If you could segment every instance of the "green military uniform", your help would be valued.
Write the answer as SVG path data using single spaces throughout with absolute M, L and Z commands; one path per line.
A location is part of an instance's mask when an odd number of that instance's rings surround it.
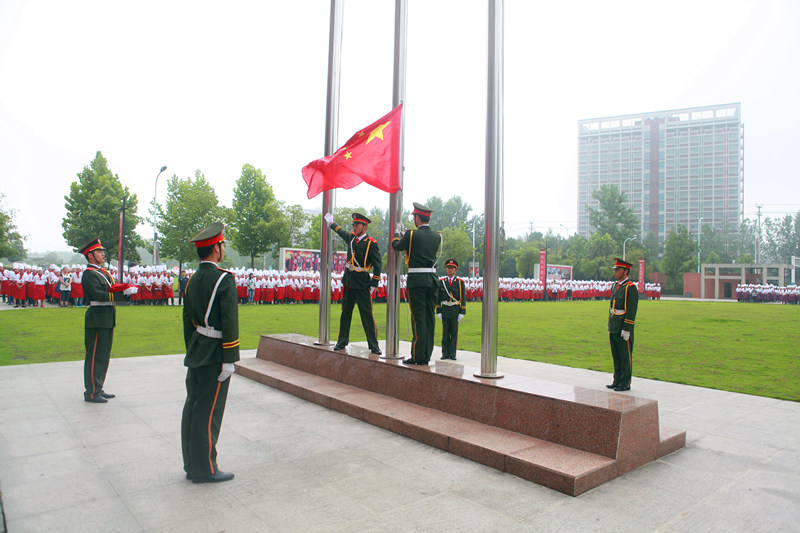
M 85 315 L 85 345 L 86 351 L 84 369 L 85 399 L 91 400 L 103 395 L 103 387 L 109 364 L 114 334 L 116 309 L 115 302 L 115 294 L 108 291 L 114 283 L 112 276 L 105 270 L 95 265 L 90 264 L 85 271 L 82 278 L 82 283 L 87 309 Z
M 347 231 L 339 225 L 334 222 L 329 225 L 347 244 L 347 261 L 343 279 L 342 313 L 340 319 L 340 325 L 335 350 L 344 349 L 349 342 L 349 337 L 353 308 L 357 304 L 369 348 L 372 353 L 381 354 L 377 339 L 377 331 L 374 318 L 370 288 L 377 287 L 380 280 L 382 261 L 378 243 L 374 238 L 368 236 L 365 232 L 358 236 Z M 353 222 L 368 225 L 371 221 L 361 213 L 352 213 Z M 368 274 L 371 268 L 372 275 Z
M 219 473 L 216 461 L 216 446 L 224 412 L 230 379 L 218 380 L 224 363 L 236 363 L 239 359 L 238 301 L 236 282 L 233 274 L 218 267 L 216 263 L 202 260 L 197 271 L 192 275 L 187 284 L 184 297 L 183 326 L 186 351 L 184 363 L 187 368 L 186 382 L 187 396 L 183 410 L 181 432 L 184 470 L 193 481 L 203 480 L 216 481 L 213 476 Z M 222 224 L 215 222 L 192 239 L 198 248 L 222 242 Z M 220 238 L 212 243 L 216 235 Z
M 427 223 L 414 230 L 407 230 L 402 236 L 396 232 L 391 243 L 394 250 L 405 252 L 405 262 L 408 267 L 407 282 L 408 298 L 412 316 L 412 337 L 411 358 L 404 361 L 408 364 L 427 365 L 433 350 L 435 327 L 435 309 L 438 296 L 438 278 L 435 267 L 442 242 L 441 235 L 431 229 Z M 432 211 L 414 202 L 414 214 L 429 217 Z
M 85 315 L 85 331 L 84 398 L 86 402 L 107 403 L 106 398 L 114 398 L 113 394 L 106 393 L 103 388 L 109 364 L 115 325 L 116 306 L 115 297 L 120 297 L 115 292 L 127 286 L 115 283 L 110 273 L 101 267 L 90 262 L 82 277 L 82 283 L 87 309 Z M 98 251 L 105 251 L 98 238 L 93 240 L 79 252 L 88 259 L 89 254 Z
M 629 280 L 626 273 L 624 279 L 616 282 L 611 289 L 608 325 L 608 330 L 614 368 L 614 376 L 613 383 L 608 387 L 616 390 L 630 390 L 632 375 L 632 355 L 634 344 L 634 331 L 635 321 L 638 305 L 638 291 L 635 283 Z M 627 268 L 630 272 L 631 265 L 617 258 L 614 268 Z M 622 337 L 622 331 L 630 332 L 627 340 Z
M 438 286 L 439 294 L 435 314 L 440 315 L 442 323 L 442 359 L 456 359 L 457 350 L 458 328 L 460 318 L 466 314 L 466 290 L 464 281 L 460 278 L 444 276 L 440 278 Z M 449 260 L 445 265 L 457 268 L 459 264 L 454 260 Z

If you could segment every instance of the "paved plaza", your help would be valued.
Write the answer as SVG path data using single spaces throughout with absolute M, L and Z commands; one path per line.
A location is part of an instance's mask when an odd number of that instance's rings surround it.
M 183 355 L 112 359 L 105 389 L 118 395 L 107 404 L 85 403 L 82 396 L 82 361 L 0 367 L 0 488 L 8 532 L 182 532 L 357 531 L 404 532 L 531 531 L 622 532 L 800 531 L 800 403 L 634 378 L 631 394 L 659 401 L 661 424 L 687 430 L 687 447 L 574 498 L 400 436 L 236 375 L 232 382 L 218 448 L 220 467 L 237 475 L 228 483 L 195 485 L 185 479 L 182 469 L 179 428 L 185 393 Z M 601 390 L 611 377 L 607 374 L 500 357 L 497 370 Z M 459 351 L 458 362 L 479 367 L 480 354 Z M 243 352 L 243 358 L 256 357 L 253 350 Z

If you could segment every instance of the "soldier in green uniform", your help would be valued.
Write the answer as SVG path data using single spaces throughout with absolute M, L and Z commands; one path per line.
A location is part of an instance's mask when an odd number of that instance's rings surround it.
M 630 390 L 632 374 L 632 355 L 634 343 L 634 327 L 638 304 L 638 291 L 636 285 L 627 278 L 633 265 L 621 259 L 615 258 L 614 276 L 617 281 L 613 286 L 611 292 L 608 325 L 609 336 L 614 368 L 613 383 L 606 386 L 616 391 L 626 391 Z
M 374 354 L 382 354 L 377 339 L 377 333 L 372 306 L 372 295 L 380 280 L 382 262 L 378 242 L 366 233 L 367 226 L 372 221 L 360 213 L 352 213 L 352 232 L 348 232 L 335 223 L 331 213 L 326 213 L 324 218 L 330 226 L 347 244 L 347 260 L 343 281 L 342 310 L 337 342 L 333 350 L 343 350 L 348 345 L 351 321 L 354 307 L 357 303 L 370 352 Z M 368 274 L 371 268 L 372 275 Z
M 409 304 L 412 315 L 412 338 L 411 357 L 402 361 L 406 364 L 428 365 L 432 353 L 435 328 L 435 309 L 438 296 L 438 277 L 435 272 L 442 241 L 441 235 L 431 229 L 429 223 L 432 210 L 414 201 L 413 220 L 417 229 L 403 232 L 399 223 L 391 243 L 393 249 L 405 252 L 405 261 L 408 268 L 407 283 Z
M 465 315 L 466 311 L 466 302 L 465 298 L 466 290 L 464 280 L 455 276 L 459 263 L 454 259 L 448 259 L 445 264 L 447 276 L 440 278 L 438 287 L 439 295 L 436 307 L 436 313 L 442 324 L 442 359 L 456 360 L 458 332 L 458 325 Z
M 195 483 L 222 482 L 232 479 L 235 474 L 218 470 L 216 445 L 222 422 L 231 375 L 235 372 L 234 363 L 239 360 L 238 306 L 237 286 L 233 274 L 218 267 L 225 254 L 223 231 L 223 224 L 217 222 L 208 226 L 191 239 L 201 260 L 198 269 L 187 283 L 184 300 L 183 321 L 186 352 L 184 363 L 187 368 L 186 382 L 187 396 L 183 410 L 181 431 L 183 460 L 186 477 Z
M 100 242 L 100 238 L 96 238 L 79 251 L 86 257 L 88 265 L 83 275 L 82 283 L 87 309 L 85 316 L 85 346 L 84 383 L 85 387 L 84 398 L 86 402 L 99 403 L 107 403 L 109 398 L 115 398 L 114 394 L 108 393 L 103 390 L 104 383 L 108 369 L 115 325 L 116 305 L 115 298 L 119 297 L 118 293 L 123 291 L 125 296 L 135 293 L 137 289 L 126 284 L 115 284 L 112 275 L 101 266 L 105 263 L 105 249 Z

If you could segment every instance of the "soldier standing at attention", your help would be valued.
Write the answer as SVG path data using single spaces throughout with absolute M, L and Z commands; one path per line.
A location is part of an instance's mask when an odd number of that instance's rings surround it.
M 139 290 L 126 284 L 115 284 L 112 275 L 101 266 L 105 263 L 105 249 L 101 244 L 99 238 L 95 238 L 79 252 L 86 257 L 88 265 L 82 277 L 82 284 L 87 310 L 85 314 L 85 346 L 84 383 L 85 387 L 84 398 L 86 402 L 105 403 L 116 395 L 104 391 L 103 387 L 109 364 L 115 325 L 116 306 L 114 293 L 122 291 L 127 296 Z
M 432 210 L 414 201 L 413 220 L 417 229 L 402 232 L 402 227 L 399 223 L 391 243 L 394 250 L 405 252 L 405 261 L 408 268 L 407 283 L 409 304 L 412 315 L 412 331 L 413 335 L 411 351 L 411 357 L 404 360 L 404 364 L 428 365 L 432 353 L 435 328 L 435 309 L 438 296 L 438 278 L 435 267 L 442 242 L 441 235 L 431 229 L 429 223 Z
M 466 301 L 465 297 L 466 291 L 465 284 L 462 279 L 454 276 L 459 265 L 455 259 L 448 259 L 445 264 L 447 276 L 440 278 L 439 283 L 439 295 L 436 310 L 437 315 L 442 323 L 442 359 L 456 360 L 458 332 L 458 325 L 465 315 L 466 311 Z
M 225 407 L 231 376 L 235 371 L 234 363 L 239 360 L 238 307 L 237 285 L 233 274 L 218 267 L 225 254 L 222 222 L 211 223 L 189 241 L 195 244 L 200 261 L 199 266 L 186 285 L 183 315 L 184 337 L 187 352 L 184 363 L 187 368 L 186 382 L 187 396 L 183 410 L 181 430 L 183 463 L 187 478 L 194 483 L 221 482 L 232 480 L 235 474 L 219 470 L 216 461 L 217 454 L 216 447 Z
M 343 283 L 344 291 L 342 299 L 342 308 L 338 338 L 334 350 L 343 350 L 348 344 L 353 307 L 357 304 L 370 351 L 374 354 L 382 354 L 377 339 L 377 332 L 372 309 L 372 295 L 380 280 L 382 261 L 377 241 L 366 234 L 366 229 L 371 220 L 359 213 L 352 213 L 352 232 L 350 233 L 334 222 L 334 217 L 327 212 L 324 217 L 327 223 L 348 245 Z M 372 268 L 372 276 L 368 273 Z
M 606 387 L 618 391 L 626 391 L 630 390 L 632 374 L 632 355 L 634 343 L 634 327 L 638 304 L 638 291 L 635 284 L 627 278 L 633 265 L 616 257 L 614 269 L 614 276 L 616 280 L 611 290 L 608 329 L 614 368 L 613 383 Z

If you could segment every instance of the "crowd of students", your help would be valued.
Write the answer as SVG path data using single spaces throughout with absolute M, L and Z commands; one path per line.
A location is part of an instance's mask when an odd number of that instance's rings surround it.
M 0 265 L 0 276 L 2 300 L 13 307 L 42 307 L 45 302 L 65 307 L 85 305 L 81 283 L 85 265 L 35 266 L 15 262 L 10 270 Z M 240 304 L 299 304 L 320 303 L 320 273 L 315 271 L 289 271 L 269 269 L 265 270 L 239 268 L 231 270 L 236 280 Z M 502 301 L 518 301 L 601 300 L 609 298 L 613 281 L 577 280 L 548 280 L 546 288 L 540 280 L 525 278 L 499 278 L 498 298 Z M 122 281 L 139 287 L 138 293 L 130 296 L 132 305 L 173 305 L 181 303 L 183 290 L 193 270 L 183 270 L 178 277 L 164 265 L 125 267 Z M 479 277 L 464 278 L 467 301 L 480 301 L 483 297 L 483 278 Z M 333 272 L 330 286 L 332 303 L 340 303 L 343 296 L 342 273 Z M 378 286 L 372 296 L 375 303 L 385 302 L 388 282 L 387 274 L 382 273 Z M 661 299 L 661 286 L 647 282 L 642 299 Z M 402 302 L 407 300 L 406 275 L 400 277 L 400 295 Z M 108 270 L 117 279 L 117 269 L 112 265 Z
M 741 302 L 764 303 L 779 303 L 797 305 L 800 301 L 800 289 L 797 285 L 781 286 L 754 284 L 741 284 L 736 287 L 736 293 L 737 301 Z

